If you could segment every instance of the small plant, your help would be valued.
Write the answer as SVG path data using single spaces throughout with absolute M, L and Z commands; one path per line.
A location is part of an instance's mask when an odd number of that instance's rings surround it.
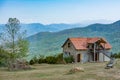
M 70 56 L 64 58 L 64 59 L 66 63 L 70 63 L 74 62 L 74 60 L 73 56 L 70 55 Z

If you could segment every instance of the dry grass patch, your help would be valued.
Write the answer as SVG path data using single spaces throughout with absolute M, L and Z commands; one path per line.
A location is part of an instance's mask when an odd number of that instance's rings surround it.
M 120 72 L 119 66 L 118 64 L 112 69 L 104 69 L 106 64 L 107 63 L 88 63 L 82 64 L 78 63 L 78 64 L 52 64 L 54 65 L 46 64 L 37 64 L 30 67 L 34 68 L 32 70 L 20 71 L 16 71 L 12 72 L 6 71 L 6 68 L 0 68 L 0 80 L 74 80 L 72 79 L 77 80 L 120 80 L 120 76 L 119 78 Z M 84 68 L 84 72 L 77 72 L 73 74 L 66 75 L 69 71 L 71 69 L 76 66 L 76 67 L 80 67 Z

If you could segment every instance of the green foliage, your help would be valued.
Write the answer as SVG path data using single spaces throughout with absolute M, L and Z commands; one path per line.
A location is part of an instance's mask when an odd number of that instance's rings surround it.
M 4 31 L 1 36 L 1 40 L 3 44 L 2 44 L 4 52 L 2 52 L 4 55 L 6 51 L 7 53 L 8 51 L 8 55 L 6 56 L 5 54 L 2 59 L 0 59 L 2 61 L 0 62 L 7 63 L 8 69 L 10 70 L 14 70 L 15 66 L 14 68 L 14 64 L 17 64 L 17 60 L 20 59 L 21 59 L 26 56 L 26 53 L 27 55 L 29 44 L 28 46 L 28 41 L 23 38 L 25 38 L 24 34 L 25 36 L 25 33 L 22 33 L 20 30 L 21 26 L 20 28 L 20 21 L 16 18 L 9 18 L 9 19 L 6 25 L 5 26 Z
M 63 63 L 61 64 L 65 63 L 63 59 L 63 53 L 60 53 L 62 54 L 58 54 L 56 57 L 58 65 L 59 64 L 60 64 Z
M 44 56 L 40 55 L 38 59 L 38 63 L 41 64 L 42 63 L 46 63 L 46 60 Z
M 29 64 L 31 65 L 35 64 L 34 60 L 32 60 L 34 59 L 30 60 Z
M 2 66 L 6 66 L 5 61 L 5 59 L 1 57 L 0 58 L 0 68 Z
M 3 44 L 5 48 L 10 54 L 10 58 L 13 59 L 21 58 L 25 57 L 29 49 L 27 48 L 29 48 L 29 44 L 27 40 L 25 40 L 25 37 L 26 31 L 22 32 L 20 30 L 21 26 L 20 25 L 20 21 L 16 18 L 9 18 L 9 19 L 6 25 L 5 26 L 4 31 L 1 37 L 2 37 L 4 44 Z
M 116 58 L 120 58 L 120 52 L 118 53 L 116 53 L 111 56 L 112 57 Z
M 20 25 L 20 21 L 18 19 L 14 18 L 9 18 L 8 22 L 5 26 L 5 33 L 3 33 L 4 35 L 4 41 L 6 41 L 8 42 L 5 42 L 5 46 L 8 50 L 9 49 L 10 54 L 10 58 L 13 59 L 17 58 L 16 57 L 16 54 L 18 49 L 16 48 L 17 46 L 16 47 L 16 42 L 14 41 L 18 40 L 17 37 L 19 33 L 20 28 L 19 23 Z
M 39 58 L 35 57 L 33 59 L 35 63 L 38 63 L 38 59 Z
M 38 63 L 38 61 L 37 57 L 34 57 L 34 58 L 30 60 L 29 64 L 32 65 Z
M 52 55 L 56 55 L 52 53 L 60 53 L 62 52 L 62 48 L 61 47 L 65 41 L 68 37 L 104 37 L 112 46 L 112 51 L 116 53 L 120 52 L 120 26 L 117 24 L 119 23 L 120 25 L 120 21 L 117 23 L 111 24 L 106 25 L 108 24 L 103 25 L 105 24 L 96 24 L 90 25 L 86 27 L 80 28 L 75 28 L 62 31 L 58 32 L 41 32 L 32 36 L 31 36 L 27 38 L 30 42 L 30 50 L 31 50 L 30 52 L 35 54 L 36 56 L 36 54 L 39 55 L 39 54 L 47 56 Z M 43 54 L 44 53 L 46 54 Z
M 9 53 L 5 51 L 1 46 L 0 48 L 0 66 L 7 66 L 7 60 L 9 57 Z
M 73 56 L 70 55 L 70 56 L 64 58 L 64 59 L 66 63 L 70 63 L 74 62 L 74 60 Z
M 61 64 L 65 63 L 63 59 L 63 53 L 59 54 L 55 56 L 49 56 L 45 58 L 46 62 L 46 63 L 51 64 Z
M 31 65 L 39 63 L 39 64 L 43 63 L 54 64 L 59 64 L 64 63 L 63 58 L 63 54 L 62 53 L 55 56 L 49 56 L 45 57 L 41 55 L 37 58 L 38 57 L 34 57 L 34 58 L 30 60 L 29 64 L 31 64 Z
M 29 44 L 27 40 L 23 39 L 19 39 L 18 42 L 18 46 L 20 49 L 18 55 L 18 57 L 22 57 L 21 58 L 26 56 L 28 51 L 29 51 Z
M 47 56 L 46 59 L 46 63 L 51 64 L 56 64 L 57 62 L 57 60 L 55 56 Z

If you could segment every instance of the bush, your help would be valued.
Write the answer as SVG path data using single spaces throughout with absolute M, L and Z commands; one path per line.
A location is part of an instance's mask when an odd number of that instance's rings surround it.
M 4 60 L 6 59 L 4 59 L 0 58 L 0 67 L 6 67 L 8 65 L 6 63 L 8 62 Z
M 40 55 L 38 61 L 39 64 L 44 63 L 46 63 L 46 58 L 45 60 L 44 56 Z
M 0 67 L 7 67 L 8 64 L 7 64 L 9 56 L 9 53 L 0 47 Z
M 65 63 L 63 59 L 63 54 L 61 52 L 61 54 L 54 56 L 48 56 L 45 58 L 44 56 L 40 55 L 39 58 L 35 57 L 31 60 L 30 60 L 29 64 L 32 65 L 37 63 L 41 64 L 42 63 L 54 64 L 58 63 L 57 64 Z
M 34 60 L 30 60 L 29 64 L 31 65 L 35 64 Z
M 56 56 L 57 62 L 58 64 L 62 64 L 65 63 L 63 59 L 63 53 L 60 54 Z
M 32 65 L 36 63 L 38 63 L 38 61 L 37 57 L 34 57 L 34 58 L 30 60 L 29 64 Z
M 50 56 L 46 57 L 46 63 L 50 64 L 54 64 L 57 63 L 57 58 L 54 56 Z
M 65 57 L 64 59 L 66 63 L 70 63 L 74 62 L 74 60 L 73 56 L 67 56 L 69 57 Z
M 120 58 L 120 52 L 118 53 L 114 53 L 116 54 L 111 55 L 111 57 L 118 58 Z
M 42 63 L 55 64 L 57 63 L 58 64 L 64 63 L 63 58 L 63 54 L 62 53 L 55 56 L 47 56 L 46 58 L 43 56 L 41 54 L 38 60 L 38 63 L 41 64 Z

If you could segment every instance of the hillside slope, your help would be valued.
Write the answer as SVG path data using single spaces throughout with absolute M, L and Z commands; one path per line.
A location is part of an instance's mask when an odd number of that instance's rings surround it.
M 41 32 L 31 36 L 27 38 L 30 42 L 30 55 L 32 55 L 32 56 L 41 54 L 44 55 L 51 55 L 55 54 L 60 53 L 62 52 L 62 48 L 61 47 L 65 40 L 69 37 L 103 37 L 107 39 L 110 44 L 111 44 L 113 48 L 112 49 L 113 53 L 118 52 L 120 52 L 120 25 L 120 21 L 116 21 L 118 22 L 115 22 L 111 24 L 93 24 L 83 28 L 77 28 L 69 29 L 58 32 Z

